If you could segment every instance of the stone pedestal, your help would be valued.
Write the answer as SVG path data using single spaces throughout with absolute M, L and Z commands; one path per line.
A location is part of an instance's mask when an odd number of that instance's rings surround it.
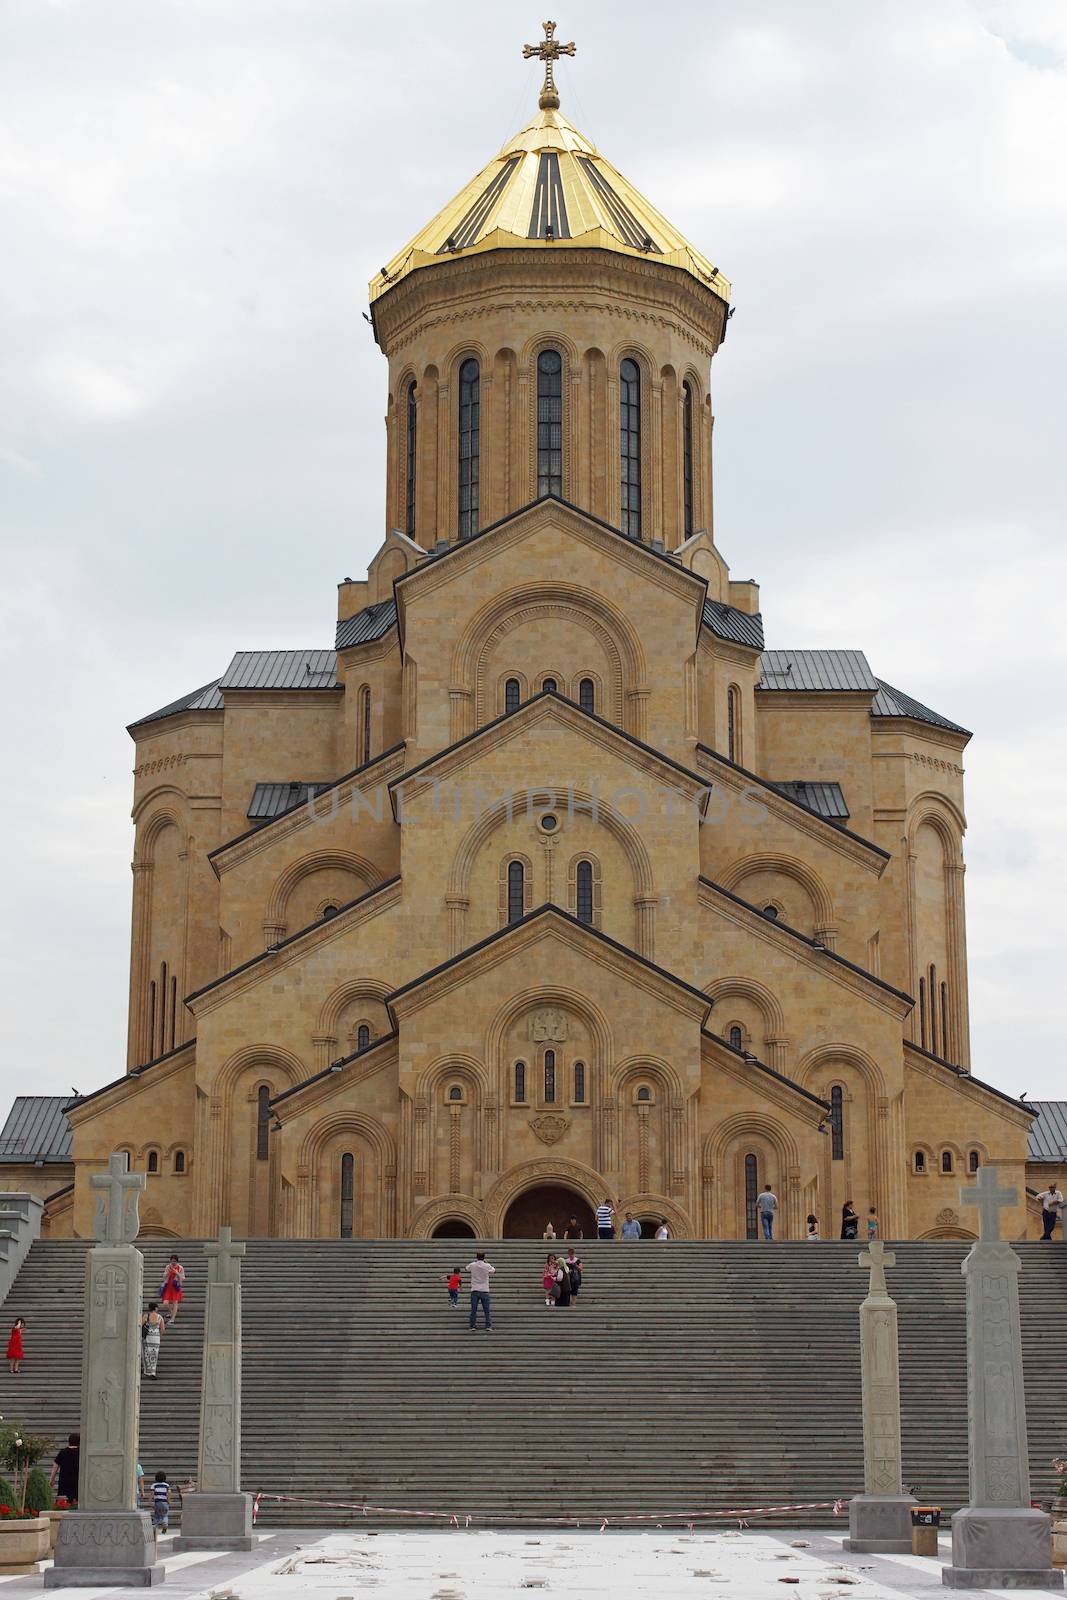
M 79 1511 L 70 1513 L 63 1518 L 55 1553 L 55 1565 L 44 1573 L 44 1586 L 48 1588 L 75 1587 L 147 1587 L 163 1583 L 166 1568 L 156 1564 L 156 1550 L 149 1514 L 142 1511 L 99 1512 Z
M 1054 1564 L 1058 1566 L 1067 1566 L 1067 1520 L 1055 1520 L 1052 1524 L 1052 1559 Z
M 196 1493 L 185 1495 L 182 1504 L 182 1532 L 172 1543 L 176 1551 L 188 1550 L 219 1549 L 251 1551 L 257 1542 L 252 1525 L 252 1496 L 244 1493 Z
M 1020 1508 L 984 1508 L 966 1507 L 952 1517 L 952 1566 L 943 1568 L 943 1581 L 946 1586 L 962 1589 L 979 1588 L 1022 1588 L 1060 1590 L 1064 1585 L 1064 1574 L 1051 1563 L 1051 1520 L 1045 1512 Z
M 916 1502 L 912 1496 L 902 1493 L 890 1495 L 866 1494 L 853 1497 L 849 1503 L 849 1535 L 843 1542 L 844 1549 L 859 1553 L 883 1553 L 908 1554 L 912 1552 L 911 1508 Z

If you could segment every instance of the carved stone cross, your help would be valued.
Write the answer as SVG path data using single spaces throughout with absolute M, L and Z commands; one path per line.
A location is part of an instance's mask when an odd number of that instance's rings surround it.
M 895 1253 L 886 1249 L 884 1241 L 876 1239 L 870 1242 L 866 1250 L 860 1253 L 858 1260 L 860 1267 L 870 1267 L 869 1295 L 887 1296 L 888 1292 L 884 1269 L 893 1267 L 896 1263 Z
M 208 1283 L 219 1283 L 238 1284 L 240 1280 L 240 1261 L 247 1251 L 245 1242 L 233 1243 L 231 1226 L 225 1225 L 220 1227 L 218 1242 L 209 1244 L 204 1247 L 204 1253 L 208 1262 Z
M 108 1174 L 95 1174 L 90 1177 L 90 1187 L 98 1192 L 93 1227 L 93 1237 L 101 1243 L 112 1245 L 133 1243 L 139 1232 L 138 1197 L 146 1187 L 146 1175 L 129 1172 L 126 1168 L 124 1155 L 113 1153 L 108 1157 Z
M 559 107 L 559 96 L 554 81 L 553 71 L 555 62 L 563 55 L 573 57 L 576 53 L 576 46 L 573 41 L 563 44 L 555 38 L 556 21 L 546 21 L 542 24 L 545 35 L 544 40 L 534 45 L 526 44 L 523 48 L 524 59 L 538 58 L 545 63 L 545 78 L 539 99 L 539 108 L 544 109 L 555 109 Z
M 1000 1188 L 995 1169 L 991 1166 L 983 1166 L 978 1171 L 974 1185 L 960 1190 L 960 1201 L 962 1205 L 972 1205 L 978 1208 L 979 1218 L 979 1241 L 984 1242 L 997 1242 L 1001 1239 L 1000 1212 L 1004 1207 L 1014 1205 L 1018 1197 L 1017 1190 Z

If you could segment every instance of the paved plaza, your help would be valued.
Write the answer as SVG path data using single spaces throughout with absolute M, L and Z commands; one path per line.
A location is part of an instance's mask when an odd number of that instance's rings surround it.
M 734 1600 L 832 1600 L 846 1592 L 859 1600 L 934 1599 L 944 1593 L 940 1568 L 949 1558 L 949 1540 L 942 1534 L 940 1559 L 909 1556 L 853 1556 L 842 1552 L 842 1533 L 746 1530 L 690 1533 L 685 1529 L 648 1532 L 434 1530 L 314 1533 L 306 1529 L 265 1533 L 252 1554 L 171 1554 L 169 1538 L 162 1542 L 159 1555 L 167 1570 L 162 1593 L 181 1600 L 350 1600 L 377 1594 L 396 1600 L 497 1600 L 529 1594 L 669 1600 L 706 1594 L 718 1586 Z M 0 1591 L 10 1597 L 41 1593 L 40 1576 L 0 1580 Z M 132 1593 L 112 1587 L 79 1590 L 85 1600 Z M 1018 1591 L 955 1591 L 994 1596 Z

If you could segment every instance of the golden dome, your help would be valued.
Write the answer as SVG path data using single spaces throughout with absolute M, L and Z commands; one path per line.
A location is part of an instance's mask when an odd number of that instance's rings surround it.
M 542 104 L 533 120 L 502 147 L 498 155 L 371 280 L 368 293 L 372 304 L 413 271 L 441 262 L 442 258 L 505 248 L 596 248 L 662 262 L 682 269 L 724 300 L 729 298 L 730 282 L 675 229 L 598 151 L 542 94 Z

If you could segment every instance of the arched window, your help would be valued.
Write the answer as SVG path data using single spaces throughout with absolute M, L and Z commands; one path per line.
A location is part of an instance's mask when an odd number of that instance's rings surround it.
M 368 1024 L 364 1023 L 358 1026 L 356 1044 L 358 1050 L 362 1050 L 368 1047 L 371 1041 L 371 1032 Z
M 537 498 L 551 494 L 562 497 L 562 358 L 557 350 L 547 349 L 539 354 L 537 362 Z
M 932 962 L 929 967 L 929 980 L 927 992 L 927 998 L 929 1013 L 929 1047 L 932 1053 L 936 1054 L 943 1053 L 943 1049 L 939 1051 L 939 1045 L 943 1046 L 943 1041 L 939 1039 L 936 967 Z
M 942 981 L 940 985 L 941 1033 L 941 1052 L 946 1060 L 951 1060 L 948 1014 L 948 994 L 947 983 Z
M 683 527 L 685 539 L 694 532 L 693 485 L 694 401 L 692 384 L 687 380 L 683 386 L 683 415 L 682 419 L 683 445 L 682 453 L 683 465 L 683 502 L 684 518 Z
M 169 1034 L 169 1048 L 173 1049 L 175 1045 L 176 1035 L 177 984 L 177 976 L 171 975 Z
M 168 969 L 167 964 L 165 961 L 161 963 L 159 996 L 160 1004 L 158 1047 L 158 1054 L 163 1054 L 166 1049 L 168 998 Z
M 339 907 L 332 903 L 326 905 L 323 909 L 322 914 L 323 920 L 331 920 L 337 916 Z
M 727 698 L 727 753 L 730 760 L 739 764 L 741 759 L 741 703 L 740 690 L 736 684 L 728 687 Z
M 507 885 L 507 920 L 509 924 L 517 922 L 522 919 L 525 909 L 525 878 L 523 862 L 513 861 L 508 864 Z
M 186 1159 L 184 1150 L 179 1149 L 174 1152 L 173 1163 L 173 1169 L 175 1174 L 184 1174 L 186 1170 Z
M 518 709 L 521 702 L 521 686 L 518 678 L 509 678 L 505 685 L 505 713 L 512 713 Z
M 835 1084 L 831 1089 L 831 1124 L 832 1146 L 831 1152 L 833 1160 L 844 1160 L 844 1152 L 843 1092 L 841 1086 Z
M 926 1171 L 926 1159 L 925 1154 L 921 1149 L 914 1152 L 913 1164 L 915 1173 L 923 1175 Z
M 578 921 L 592 925 L 594 918 L 593 883 L 593 866 L 588 860 L 582 860 L 577 863 L 576 872 L 576 914 Z
M 270 1087 L 263 1083 L 257 1091 L 257 1132 L 256 1157 L 258 1161 L 266 1161 L 269 1156 L 270 1110 Z
M 762 908 L 762 915 L 768 920 L 777 920 L 779 915 L 778 908 L 772 904 L 768 904 Z
M 547 1049 L 544 1055 L 544 1100 L 547 1105 L 555 1102 L 556 1087 L 555 1082 L 555 1071 L 556 1061 L 555 1052 Z
M 448 1099 L 453 1102 L 461 1102 L 463 1098 L 462 1086 L 455 1084 L 449 1088 L 448 1095 Z
M 414 540 L 416 527 L 416 477 L 417 417 L 416 384 L 413 378 L 407 388 L 406 461 L 406 533 Z
M 928 1040 L 926 994 L 926 986 L 925 979 L 920 977 L 919 984 L 920 1042 L 922 1048 L 927 1048 Z
M 148 1153 L 147 1160 L 147 1172 L 150 1174 L 158 1173 L 159 1169 L 159 1156 L 157 1151 L 153 1150 Z
M 157 986 L 155 980 L 151 980 L 149 984 L 148 1025 L 148 1045 L 145 1060 L 151 1060 L 155 1053 L 156 1003 Z
M 749 1153 L 744 1158 L 745 1180 L 745 1205 L 746 1239 L 753 1240 L 758 1237 L 758 1225 L 757 1202 L 758 1191 L 757 1160 L 754 1154 Z
M 730 1027 L 728 1037 L 729 1043 L 731 1047 L 737 1050 L 741 1050 L 743 1045 L 743 1036 L 741 1026 L 735 1025 Z
M 971 1173 L 977 1173 L 980 1166 L 980 1153 L 976 1150 L 972 1149 L 969 1153 L 968 1160 L 968 1168 Z
M 524 1103 L 526 1099 L 526 1063 L 519 1059 L 514 1066 L 514 1098 L 516 1102 Z
M 117 1152 L 123 1162 L 122 1170 L 129 1172 L 132 1166 L 131 1153 L 129 1150 L 122 1149 Z
M 344 1153 L 341 1158 L 340 1217 L 340 1238 L 350 1240 L 353 1236 L 354 1192 L 354 1156 L 350 1153 Z
M 467 539 L 477 532 L 479 527 L 480 484 L 480 370 L 478 360 L 468 359 L 461 364 L 459 375 L 459 525 L 458 530 L 460 539 Z
M 554 693 L 558 692 L 557 680 L 551 677 L 547 677 L 543 680 L 542 687 L 543 691 Z
M 370 759 L 371 751 L 371 688 L 365 684 L 360 689 L 358 695 L 357 739 L 357 764 L 362 765 Z
M 637 363 L 630 357 L 622 361 L 620 369 L 620 453 L 621 529 L 624 534 L 635 539 L 641 536 L 641 416 L 640 373 Z
M 586 1074 L 585 1063 L 581 1061 L 575 1061 L 573 1072 L 573 1098 L 576 1103 L 584 1103 L 586 1096 Z
M 642 1085 L 637 1089 L 636 1098 L 638 1102 L 651 1102 L 651 1089 L 646 1085 Z
M 953 1156 L 950 1150 L 946 1149 L 941 1152 L 941 1171 L 945 1174 L 951 1174 L 953 1171 Z
M 579 685 L 579 704 L 582 710 L 591 714 L 595 712 L 595 684 L 592 678 L 582 678 Z

